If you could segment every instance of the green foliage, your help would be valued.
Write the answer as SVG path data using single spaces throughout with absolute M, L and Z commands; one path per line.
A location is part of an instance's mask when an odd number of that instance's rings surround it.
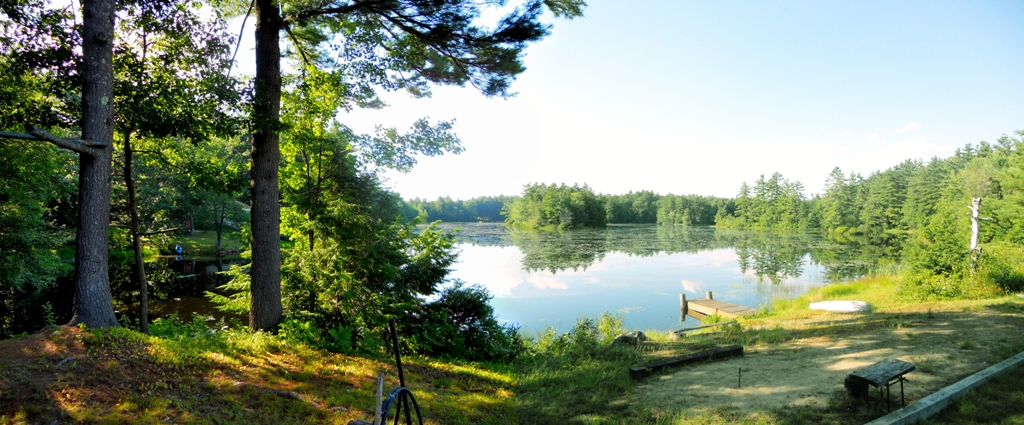
M 767 181 L 762 174 L 752 189 L 744 182 L 735 203 L 735 210 L 731 215 L 727 212 L 719 213 L 715 224 L 720 227 L 790 231 L 807 228 L 810 224 L 810 206 L 803 193 L 803 185 L 799 182 L 791 182 L 775 172 Z
M 657 210 L 657 223 L 665 225 L 715 225 L 717 217 L 733 214 L 736 208 L 734 202 L 728 199 L 695 195 L 679 196 L 670 194 L 660 198 Z
M 500 324 L 494 316 L 493 309 L 489 304 L 491 297 L 484 288 L 477 286 L 465 286 L 462 282 L 456 281 L 450 286 L 441 291 L 437 299 L 423 305 L 418 309 L 405 316 L 399 318 L 404 333 L 411 334 L 406 343 L 413 351 L 435 357 L 448 357 L 479 361 L 492 361 L 511 362 L 525 350 L 524 342 L 519 335 L 517 327 Z
M 559 185 L 529 184 L 524 186 L 523 194 L 505 207 L 505 214 L 507 215 L 506 224 L 513 227 L 563 230 L 586 227 L 602 227 L 606 225 L 607 214 L 601 201 L 587 185 Z
M 978 269 L 982 279 L 993 284 L 1001 290 L 1008 293 L 1017 293 L 1024 292 L 1024 260 L 1019 247 L 1012 247 L 998 246 L 985 252 L 979 260 Z
M 602 312 L 597 321 L 596 329 L 602 336 L 601 342 L 605 344 L 611 343 L 615 337 L 626 332 L 626 331 L 623 325 L 623 319 L 621 315 L 613 315 L 606 311 L 607 312 Z
M 622 329 L 614 325 L 613 317 L 605 312 L 601 319 L 581 318 L 569 332 L 559 335 L 551 328 L 539 334 L 536 340 L 528 341 L 528 352 L 515 361 L 514 366 L 519 375 L 516 392 L 518 421 L 522 423 L 555 423 L 564 422 L 566 418 L 599 417 L 637 418 L 636 408 L 624 403 L 608 403 L 621 398 L 634 385 L 625 371 L 630 367 L 642 362 L 643 357 L 639 350 L 617 344 L 607 344 L 603 342 L 620 333 Z
M 441 221 L 446 222 L 472 222 L 481 221 L 485 222 L 498 221 L 503 221 L 507 218 L 503 212 L 504 206 L 512 201 L 514 197 L 506 196 L 500 196 L 492 197 L 484 196 L 463 200 L 453 200 L 449 197 L 440 197 L 436 200 L 432 201 L 416 198 L 408 201 L 409 206 L 416 210 L 416 214 L 425 222 Z
M 631 192 L 621 195 L 601 195 L 600 197 L 605 206 L 608 223 L 655 223 L 658 217 L 660 196 L 650 191 L 640 191 L 638 192 Z
M 16 142 L 8 139 L 0 139 L 0 338 L 6 338 L 22 332 L 32 332 L 43 326 L 46 320 L 38 306 L 50 300 L 53 306 L 66 307 L 71 300 L 65 295 L 66 302 L 59 300 L 58 279 L 72 273 L 72 259 L 70 253 L 58 248 L 73 241 L 75 221 L 75 200 L 77 192 L 74 176 L 66 171 L 74 169 L 73 156 L 48 144 Z M 65 320 L 70 318 L 70 310 L 60 312 L 53 320 Z

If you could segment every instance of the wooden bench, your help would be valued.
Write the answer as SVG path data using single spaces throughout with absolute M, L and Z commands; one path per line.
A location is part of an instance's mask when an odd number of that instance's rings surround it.
M 889 358 L 878 362 L 863 369 L 854 371 L 846 376 L 844 384 L 850 394 L 854 396 L 863 396 L 866 400 L 868 396 L 868 385 L 878 388 L 880 397 L 882 397 L 882 387 L 885 386 L 885 396 L 887 409 L 891 411 L 891 386 L 898 381 L 901 389 L 901 405 L 905 405 L 903 382 L 907 381 L 904 375 L 916 369 L 915 365 L 893 358 Z

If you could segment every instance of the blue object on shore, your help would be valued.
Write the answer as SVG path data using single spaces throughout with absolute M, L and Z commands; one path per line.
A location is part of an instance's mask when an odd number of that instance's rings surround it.
M 179 245 L 181 244 L 176 244 L 175 248 L 175 252 L 180 255 L 183 253 L 183 248 Z

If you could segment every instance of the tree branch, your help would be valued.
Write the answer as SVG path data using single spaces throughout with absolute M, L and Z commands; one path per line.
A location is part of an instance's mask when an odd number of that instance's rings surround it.
M 297 38 L 292 32 L 289 25 L 285 24 L 283 27 L 291 40 L 300 54 L 304 62 L 308 67 L 313 65 L 309 60 Z M 305 75 L 305 69 L 302 74 Z
M 106 143 L 98 143 L 89 140 L 69 139 L 60 138 L 50 133 L 44 129 L 28 124 L 26 127 L 26 131 L 37 139 L 50 142 L 60 147 L 80 153 L 95 156 L 98 150 L 93 147 L 103 148 L 106 147 Z
M 103 147 L 106 145 L 100 144 L 96 144 L 88 140 L 72 139 L 65 139 L 57 137 L 42 129 L 27 124 L 26 128 L 29 134 L 8 132 L 0 132 L 0 138 L 7 138 L 24 140 L 47 141 L 52 143 L 60 147 L 74 151 L 83 154 L 93 155 L 96 153 L 92 146 Z
M 167 233 L 175 231 L 180 230 L 180 226 L 175 228 L 165 229 L 157 231 L 146 232 L 142 232 L 138 234 L 141 236 L 150 236 L 158 234 Z
M 298 23 L 312 17 L 335 14 L 345 14 L 354 12 L 366 8 L 371 7 L 385 3 L 380 0 L 367 0 L 365 1 L 356 1 L 349 5 L 330 8 L 306 10 L 297 13 L 284 19 L 284 25 L 294 22 Z

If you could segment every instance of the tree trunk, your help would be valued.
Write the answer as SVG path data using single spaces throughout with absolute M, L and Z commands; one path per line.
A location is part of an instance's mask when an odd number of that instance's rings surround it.
M 124 137 L 124 177 L 128 199 L 128 206 L 130 217 L 130 227 L 135 263 L 135 276 L 140 288 L 139 324 L 141 333 L 148 334 L 148 282 L 145 270 L 141 246 L 141 226 L 136 198 L 135 182 L 133 176 L 133 149 L 131 143 L 132 131 L 126 131 Z
M 222 237 L 225 218 L 226 212 L 226 206 L 223 201 L 223 199 L 219 199 L 217 208 L 216 239 L 216 256 L 221 258 L 222 254 Z
M 109 285 L 108 260 L 113 122 L 113 88 L 112 43 L 114 31 L 114 0 L 82 0 L 83 28 L 84 84 L 82 92 L 82 139 L 106 144 L 102 147 L 95 147 L 93 155 L 80 154 L 79 201 L 79 225 L 76 239 L 74 312 L 70 324 L 83 323 L 90 327 L 104 327 L 119 326 L 113 310 Z
M 282 24 L 277 2 L 273 0 L 257 0 L 256 63 L 254 110 L 253 114 L 255 125 L 253 141 L 251 181 L 251 224 L 252 236 L 251 299 L 249 317 L 250 328 L 268 330 L 277 325 L 282 315 L 280 273 L 281 258 L 280 247 L 280 210 L 279 203 L 278 170 L 280 159 L 278 131 L 279 127 L 281 91 L 279 34 Z
M 972 198 L 972 203 L 970 207 L 971 213 L 971 221 L 972 225 L 971 229 L 970 250 L 970 271 L 975 271 L 981 251 L 978 245 L 979 237 L 979 233 L 980 206 L 982 201 L 982 197 Z

